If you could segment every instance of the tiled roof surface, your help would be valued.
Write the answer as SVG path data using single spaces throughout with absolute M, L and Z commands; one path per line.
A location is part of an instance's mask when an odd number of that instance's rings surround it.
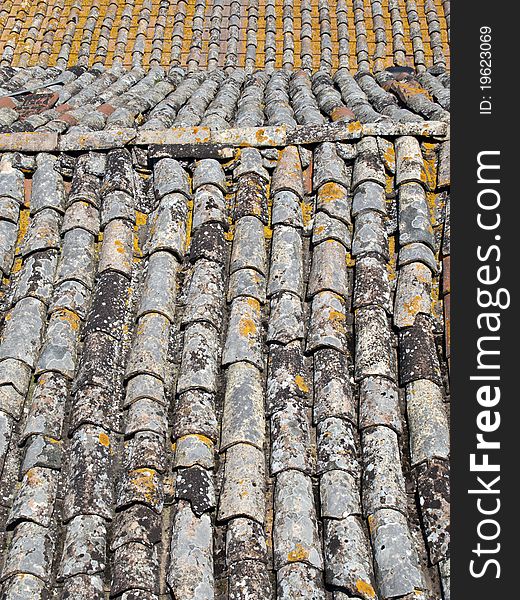
M 128 67 L 138 64 L 149 66 L 178 64 L 205 67 L 230 65 L 255 68 L 292 66 L 314 69 L 329 64 L 333 69 L 346 65 L 355 70 L 367 67 L 377 71 L 394 64 L 418 67 L 449 64 L 450 0 L 232 0 L 129 0 L 124 3 L 108 0 L 92 3 L 79 0 L 5 0 L 0 8 L 0 65 L 29 66 L 90 66 L 122 64 Z
M 336 47 L 327 54 L 327 29 L 322 27 L 317 69 L 254 68 L 237 52 L 228 64 L 218 52 L 191 62 L 187 40 L 180 60 L 151 66 L 148 49 L 132 67 L 136 47 L 125 41 L 122 63 L 93 64 L 93 44 L 57 65 L 54 50 L 44 65 L 40 42 L 27 44 L 27 66 L 17 41 L 13 59 L 0 65 L 0 587 L 4 600 L 450 600 L 449 587 L 449 191 L 449 76 L 443 63 L 417 65 L 418 47 L 403 60 L 417 68 L 377 68 L 372 60 L 340 68 Z M 410 15 L 421 2 L 365 2 L 365 11 L 378 5 Z M 46 28 L 46 18 L 32 25 L 38 37 Z M 70 4 L 53 3 L 58 28 L 62 9 Z M 112 35 L 97 24 L 92 39 Z M 10 13 L 19 4 L 6 2 L 0 12 Z M 41 1 L 27 11 L 51 10 Z M 339 17 L 325 1 L 321 11 Z M 440 11 L 450 5 L 424 2 Z M 142 4 L 126 4 L 141 15 Z

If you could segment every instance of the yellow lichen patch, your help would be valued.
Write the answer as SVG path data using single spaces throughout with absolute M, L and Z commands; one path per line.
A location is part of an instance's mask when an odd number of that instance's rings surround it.
M 213 443 L 211 439 L 206 436 L 202 434 L 186 434 L 188 435 L 181 436 L 178 441 L 183 440 L 189 438 L 195 438 L 204 443 L 207 447 L 211 448 L 213 447 Z M 172 444 L 172 448 L 173 450 L 173 446 L 176 444 Z
M 347 267 L 349 267 L 351 268 L 355 266 L 356 262 L 355 258 L 353 258 L 350 252 L 347 252 L 346 255 L 346 261 Z
M 386 174 L 385 181 L 385 190 L 387 195 L 391 195 L 394 191 L 394 178 L 391 174 Z
M 30 212 L 28 208 L 21 208 L 19 215 L 19 226 L 17 239 L 16 244 L 17 251 L 25 236 L 29 225 Z
M 370 532 L 374 531 L 373 530 L 374 524 L 374 519 L 373 515 L 369 515 L 367 519 Z
M 427 203 L 429 210 L 430 221 L 433 227 L 436 223 L 436 211 L 438 204 L 441 204 L 439 195 L 433 192 L 427 192 L 426 195 Z M 442 206 L 439 207 L 442 208 Z
M 116 239 L 114 242 L 114 245 L 118 253 L 123 254 L 125 253 L 125 250 L 123 242 L 120 240 Z
M 383 158 L 384 162 L 388 165 L 395 165 L 395 153 L 394 146 L 392 145 L 388 145 L 390 146 L 387 146 L 383 154 Z
M 65 322 L 67 322 L 74 331 L 78 331 L 81 323 L 80 319 L 78 315 L 72 311 L 67 309 L 63 309 L 57 312 L 57 318 Z
M 390 282 L 396 278 L 396 265 L 397 261 L 396 244 L 395 236 L 388 237 L 388 241 L 390 260 L 386 266 L 388 275 Z
M 11 270 L 11 274 L 15 274 L 15 273 L 19 272 L 22 267 L 23 263 L 22 258 L 19 257 L 15 259 L 13 266 Z
M 148 219 L 148 215 L 142 212 L 138 211 L 136 211 L 136 223 L 137 227 L 141 227 L 145 225 L 146 224 Z
M 408 301 L 403 303 L 403 307 L 406 312 L 409 316 L 413 317 L 419 313 L 423 309 L 424 311 L 425 307 L 422 304 L 422 297 L 419 295 L 417 295 Z
M 347 194 L 345 189 L 338 184 L 334 182 L 328 182 L 319 188 L 319 192 L 320 201 L 324 203 L 328 203 L 337 200 L 341 200 L 346 198 Z
M 302 546 L 302 545 L 298 543 L 294 546 L 296 547 L 288 553 L 288 562 L 295 562 L 305 560 L 309 557 L 309 553 L 307 549 Z
M 305 227 L 310 223 L 313 213 L 313 203 L 303 201 L 301 205 L 302 214 L 303 222 Z
M 334 321 L 342 322 L 346 320 L 346 315 L 343 313 L 339 311 L 332 309 L 329 313 L 329 320 Z
M 224 236 L 227 241 L 233 241 L 234 237 L 234 229 L 235 228 L 231 227 L 225 232 Z
M 253 308 L 255 312 L 259 312 L 260 310 L 260 304 L 258 300 L 254 298 L 250 297 L 247 297 L 247 303 Z
M 267 239 L 271 239 L 272 237 L 272 229 L 268 226 L 264 226 L 264 237 Z
M 143 468 L 136 469 L 130 473 L 130 481 L 132 485 L 138 489 L 139 493 L 141 493 L 146 501 L 153 504 L 156 496 L 158 485 L 158 480 L 157 473 L 151 469 Z
M 185 245 L 186 251 L 189 247 L 191 242 L 191 233 L 193 218 L 193 200 L 188 200 L 187 204 L 188 210 L 186 225 L 186 238 Z
M 374 598 L 375 596 L 375 591 L 371 584 L 361 579 L 356 580 L 356 587 L 358 591 L 359 592 L 364 595 L 370 598 Z
M 143 253 L 139 245 L 139 239 L 138 235 L 134 235 L 133 238 L 133 248 L 134 256 L 138 258 L 142 257 Z M 135 229 L 135 233 L 137 234 L 137 226 Z
M 307 393 L 309 392 L 309 388 L 306 383 L 304 379 L 301 375 L 296 375 L 295 380 L 296 385 L 303 393 Z
M 27 471 L 26 476 L 26 480 L 29 486 L 34 487 L 38 487 L 41 483 L 41 478 L 36 468 L 32 468 Z
M 98 439 L 99 443 L 105 447 L 109 447 L 110 445 L 110 440 L 108 436 L 104 433 L 100 433 L 98 437 Z

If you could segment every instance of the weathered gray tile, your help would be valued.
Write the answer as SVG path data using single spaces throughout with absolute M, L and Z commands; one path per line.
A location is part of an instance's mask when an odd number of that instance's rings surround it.
M 311 352 L 324 347 L 335 348 L 342 351 L 346 348 L 346 308 L 345 303 L 342 297 L 330 291 L 318 292 L 313 298 L 311 317 L 307 341 L 307 351 Z
M 187 327 L 184 334 L 184 344 L 181 363 L 180 374 L 177 384 L 177 393 L 182 393 L 191 389 L 199 389 L 209 392 L 215 392 L 217 388 L 220 341 L 216 330 L 206 322 L 195 322 Z
M 265 517 L 266 502 L 265 493 L 265 459 L 262 451 L 248 444 L 236 444 L 226 450 L 225 457 L 224 478 L 220 498 L 218 513 L 218 519 L 222 521 L 241 516 L 247 516 L 263 524 Z
M 341 520 L 325 519 L 324 536 L 325 558 L 325 580 L 328 585 L 336 586 L 346 590 L 349 595 L 367 600 L 371 600 L 376 597 L 375 583 L 373 570 L 370 544 L 367 535 L 360 519 L 355 516 L 349 516 Z
M 6 316 L 2 338 L 0 344 L 0 360 L 10 358 L 19 360 L 34 368 L 41 343 L 46 312 L 44 304 L 35 298 L 28 297 L 20 300 Z
M 131 352 L 127 363 L 126 372 L 126 379 L 141 373 L 152 375 L 164 381 L 166 376 L 168 343 L 170 330 L 170 322 L 165 316 L 155 313 L 148 313 L 139 318 L 135 332 Z
M 75 280 L 85 285 L 88 289 L 92 288 L 94 282 L 96 258 L 95 251 L 95 236 L 83 229 L 75 228 L 65 233 L 63 239 L 61 257 L 57 273 L 57 282 L 61 282 L 65 280 Z
M 357 446 L 357 433 L 352 423 L 343 419 L 334 417 L 330 417 L 319 422 L 317 426 L 318 454 L 318 470 L 320 474 L 330 470 L 340 469 L 349 473 L 354 477 L 359 477 L 359 469 L 360 469 Z
M 267 293 L 271 296 L 282 291 L 292 292 L 298 296 L 303 298 L 303 271 L 302 240 L 300 231 L 292 227 L 280 225 L 274 228 L 272 240 L 271 262 L 270 266 Z
M 258 523 L 250 519 L 240 517 L 232 520 L 228 523 L 226 534 L 226 564 L 230 565 L 241 560 L 253 560 L 267 562 L 267 552 L 266 535 L 262 526 Z
M 175 404 L 173 429 L 176 436 L 192 434 L 200 434 L 205 436 L 212 440 L 216 440 L 217 436 L 217 423 L 215 413 L 214 398 L 212 394 L 199 390 L 191 390 L 180 395 Z
M 325 184 L 320 187 L 317 193 L 316 208 L 317 211 L 323 211 L 333 218 L 338 219 L 343 222 L 348 226 L 352 226 L 351 209 L 351 200 L 349 197 L 348 186 L 348 182 L 339 183 L 331 182 Z
M 237 362 L 229 366 L 226 372 L 226 387 L 222 423 L 221 442 L 220 449 L 224 450 L 236 443 L 249 443 L 262 450 L 265 439 L 265 425 L 263 387 L 260 371 L 250 363 L 244 362 Z
M 179 193 L 189 197 L 190 189 L 190 185 L 188 175 L 179 162 L 173 159 L 167 158 L 163 158 L 155 164 L 153 175 L 153 183 L 156 197 L 161 200 L 164 196 L 175 193 Z
M 181 261 L 186 249 L 186 231 L 187 209 L 187 200 L 185 196 L 180 193 L 172 193 L 162 198 L 158 208 L 154 212 L 150 219 L 150 236 L 144 248 L 147 253 L 151 254 L 160 250 L 172 252 Z
M 344 298 L 348 298 L 349 290 L 346 259 L 347 259 L 347 252 L 345 246 L 334 239 L 329 239 L 313 247 L 312 264 L 307 291 L 307 295 L 309 298 L 320 292 L 329 291 L 338 294 Z
M 343 186 L 348 187 L 350 183 L 350 178 L 344 162 L 339 156 L 336 150 L 335 144 L 331 142 L 325 142 L 318 145 L 314 151 L 313 182 L 313 186 L 314 190 L 318 190 L 322 185 L 330 182 L 334 182 Z
M 436 345 L 433 333 L 433 324 L 431 319 L 428 315 L 419 314 L 416 318 L 413 326 L 402 330 L 399 335 L 399 373 L 401 385 L 405 385 L 413 381 L 424 379 L 428 379 L 440 385 L 441 383 L 440 368 Z
M 386 215 L 386 196 L 384 186 L 373 181 L 366 181 L 359 184 L 355 191 L 352 204 L 352 216 L 355 217 L 364 212 L 371 211 L 381 213 L 382 215 Z
M 402 422 L 399 404 L 399 398 L 396 384 L 387 378 L 370 376 L 362 379 L 359 390 L 359 425 L 360 429 L 381 425 L 389 427 L 400 434 L 402 430 Z
M 397 434 L 387 427 L 380 426 L 364 430 L 362 436 L 363 466 L 363 507 L 366 515 L 373 515 L 379 508 L 393 508 L 407 515 L 407 502 L 404 478 L 402 468 Z
M 315 214 L 313 224 L 312 243 L 315 245 L 319 244 L 324 241 L 335 240 L 344 245 L 347 250 L 350 250 L 352 238 L 350 229 L 345 222 L 330 216 L 327 212 L 320 210 Z
M 412 243 L 422 243 L 434 249 L 435 245 L 431 217 L 426 198 L 426 194 L 423 187 L 419 184 L 414 182 L 404 183 L 399 187 L 399 242 L 401 246 Z
M 8 517 L 7 525 L 12 525 L 24 520 L 33 522 L 44 527 L 49 527 L 51 523 L 58 483 L 59 472 L 49 469 L 35 467 L 26 472 L 22 479 L 20 487 L 17 491 L 15 498 Z
M 2 577 L 6 579 L 13 575 L 22 573 L 36 576 L 49 583 L 51 566 L 53 542 L 51 530 L 35 523 L 27 521 L 22 521 L 15 529 L 9 550 L 6 555 L 3 570 Z
M 235 362 L 244 361 L 250 362 L 259 368 L 263 370 L 263 358 L 261 350 L 261 322 L 260 305 L 258 301 L 253 298 L 247 297 L 239 297 L 232 302 L 227 335 L 222 357 L 222 365 L 228 365 Z
M 278 225 L 284 225 L 299 228 L 303 228 L 303 220 L 300 197 L 295 192 L 288 190 L 282 190 L 274 193 L 271 187 L 271 193 L 273 194 L 271 223 L 273 226 Z
M 190 435 L 185 435 L 177 439 L 175 443 L 175 455 L 173 464 L 175 468 L 186 467 L 191 467 L 197 465 L 210 470 L 214 468 L 214 445 L 212 441 L 200 434 L 192 434 Z
M 227 302 L 230 303 L 236 298 L 240 296 L 248 296 L 255 299 L 262 304 L 266 302 L 266 278 L 257 271 L 253 269 L 243 268 L 232 273 L 229 277 L 227 297 Z
M 131 542 L 120 547 L 114 551 L 111 562 L 112 566 L 111 571 L 112 578 L 111 585 L 111 594 L 118 595 L 126 591 L 137 589 L 158 594 L 159 590 L 159 565 L 156 546 L 148 547 L 137 542 Z
M 323 575 L 319 570 L 305 563 L 299 562 L 295 562 L 282 567 L 277 573 L 277 597 L 281 600 L 326 600 L 323 582 Z
M 386 599 L 403 596 L 410 594 L 416 589 L 422 589 L 422 577 L 419 567 L 418 556 L 411 537 L 406 518 L 402 513 L 389 509 L 383 509 L 376 512 L 369 520 L 370 531 L 374 553 L 374 562 L 377 586 L 382 598 Z
M 358 380 L 368 376 L 384 376 L 392 380 L 395 379 L 394 367 L 395 361 L 391 338 L 391 333 L 386 314 L 382 308 L 375 306 L 369 306 L 355 310 L 356 345 L 355 373 Z
M 368 253 L 374 253 L 378 254 L 386 260 L 389 260 L 388 241 L 383 218 L 381 214 L 370 211 L 362 213 L 356 218 L 352 247 L 352 255 L 357 258 Z
M 325 472 L 320 479 L 320 498 L 321 514 L 322 518 L 342 519 L 351 515 L 361 515 L 361 508 L 360 487 L 358 481 L 349 473 L 342 470 L 336 469 Z
M 425 176 L 424 165 L 419 142 L 417 138 L 409 136 L 402 136 L 395 139 L 396 167 L 396 185 L 400 186 L 405 183 L 412 182 L 425 183 Z
M 92 515 L 78 515 L 67 523 L 63 551 L 59 569 L 58 578 L 63 579 L 80 574 L 93 575 L 97 573 L 103 573 L 106 567 L 107 521 L 100 516 Z
M 54 279 L 58 260 L 58 254 L 56 250 L 45 250 L 36 252 L 25 259 L 16 283 L 16 287 L 13 299 L 13 304 L 24 297 L 30 296 L 40 300 L 47 304 L 52 296 Z
M 286 344 L 299 339 L 303 339 L 304 335 L 303 307 L 300 298 L 292 293 L 286 292 L 282 292 L 271 299 L 271 310 L 269 320 L 267 336 L 267 342 L 276 342 Z
M 431 270 L 422 263 L 416 262 L 400 267 L 394 305 L 394 325 L 399 328 L 410 327 L 414 325 L 417 314 L 421 313 L 426 314 L 430 314 L 432 301 L 431 297 L 432 283 L 432 275 Z
M 418 498 L 429 555 L 431 563 L 435 564 L 449 556 L 450 548 L 450 484 L 449 463 L 439 460 L 435 460 L 420 464 L 417 470 L 417 486 Z
M 408 384 L 406 389 L 407 412 L 410 440 L 411 463 L 416 464 L 434 458 L 448 459 L 450 450 L 448 419 L 444 405 L 442 392 L 439 386 L 428 380 L 417 380 Z
M 68 485 L 65 496 L 63 518 L 67 521 L 78 515 L 85 514 L 97 515 L 106 519 L 111 519 L 113 508 L 112 485 L 112 458 L 111 439 L 102 428 L 90 426 L 85 426 L 74 433 L 69 449 L 69 458 Z
M 27 232 L 22 244 L 21 252 L 24 257 L 35 252 L 43 250 L 56 249 L 60 249 L 60 238 L 59 233 L 61 222 L 61 215 L 54 210 L 45 208 L 41 210 L 31 218 Z
M 357 188 L 360 184 L 370 181 L 378 184 L 384 187 L 386 182 L 384 165 L 380 158 L 376 137 L 366 136 L 359 141 L 357 145 L 358 154 L 354 164 L 353 179 L 352 184 L 353 188 Z
M 314 472 L 314 463 L 311 446 L 309 411 L 297 401 L 287 402 L 285 409 L 275 412 L 271 417 L 271 453 L 270 468 L 272 476 L 287 469 L 297 469 L 309 474 Z
M 222 266 L 212 261 L 202 259 L 197 261 L 193 267 L 192 275 L 190 280 L 186 297 L 186 305 L 182 319 L 182 324 L 184 325 L 198 321 L 205 321 L 212 324 L 217 330 L 221 329 L 223 314 L 224 278 L 224 270 Z
M 262 561 L 242 560 L 232 564 L 229 570 L 229 581 L 228 588 L 229 600 L 245 600 L 249 598 L 254 598 L 258 600 L 270 600 L 272 597 L 272 586 L 267 567 Z
M 77 352 L 77 345 L 79 336 L 80 320 L 76 314 L 65 310 L 53 312 L 49 321 L 46 331 L 41 353 L 36 366 L 36 374 L 40 374 L 51 371 L 59 373 L 70 379 L 73 378 L 76 366 Z
M 264 236 L 264 227 L 261 221 L 255 217 L 250 216 L 241 218 L 237 223 L 234 236 L 230 267 L 230 274 L 240 269 L 249 268 L 253 269 L 266 276 L 266 254 Z
M 319 569 L 323 569 L 323 560 L 318 535 L 316 512 L 311 479 L 299 471 L 292 470 L 279 473 L 276 479 L 274 502 L 273 547 L 275 568 L 279 569 L 288 564 L 295 562 L 302 562 Z
M 344 417 L 353 423 L 357 423 L 357 408 L 351 385 L 351 378 L 346 355 L 334 348 L 324 348 L 316 351 L 314 355 L 314 422 L 317 423 L 323 419 L 330 417 Z
M 148 507 L 141 504 L 134 504 L 118 514 L 112 527 L 111 535 L 110 548 L 113 551 L 125 544 L 132 542 L 138 542 L 144 545 L 151 546 L 161 541 L 161 530 L 160 515 Z
M 123 509 L 137 503 L 144 504 L 159 513 L 161 513 L 164 503 L 164 497 L 163 480 L 161 474 L 152 468 L 141 467 L 123 473 L 122 477 L 118 485 L 116 502 L 119 510 Z
M 196 600 L 212 600 L 214 596 L 213 567 L 213 545 L 211 517 L 207 514 L 196 517 L 187 503 L 181 502 L 175 516 L 173 525 L 170 552 L 170 562 L 167 574 L 167 582 L 174 595 L 183 598 L 192 598 Z

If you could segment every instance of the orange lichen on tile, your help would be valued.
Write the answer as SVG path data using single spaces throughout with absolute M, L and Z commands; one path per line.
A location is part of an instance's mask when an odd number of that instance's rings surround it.
M 60 45 L 75 10 L 77 19 L 68 60 L 69 67 L 77 62 L 80 46 L 90 37 L 85 28 L 88 18 L 98 13 L 96 25 L 90 38 L 88 66 L 102 60 L 107 68 L 113 64 L 115 42 L 119 32 L 124 3 L 119 3 L 110 30 L 107 57 L 97 56 L 98 44 L 108 14 L 113 14 L 113 0 L 101 0 L 94 6 L 81 2 L 79 12 L 75 0 L 65 0 L 57 5 L 47 0 L 6 0 L 0 9 L 0 60 L 6 47 L 10 46 L 14 49 L 12 63 L 16 67 L 22 63 L 31 66 L 40 65 L 43 37 L 50 32 L 54 32 L 48 63 L 49 67 L 55 65 L 60 51 Z M 132 9 L 132 19 L 122 63 L 128 67 L 132 64 L 134 47 L 145 0 L 135 0 Z M 312 46 L 312 66 L 314 70 L 319 68 L 321 49 L 320 17 L 318 0 L 311 0 Z M 172 41 L 173 23 L 178 1 L 172 0 L 168 5 L 160 63 L 165 67 L 169 65 Z M 196 0 L 187 0 L 186 14 L 180 62 L 185 65 L 188 60 L 193 37 L 193 24 Z M 160 0 L 152 0 L 149 21 L 144 29 L 146 38 L 142 65 L 149 66 L 152 51 Z M 258 3 L 256 68 L 263 68 L 265 64 L 265 0 Z M 417 11 L 427 67 L 432 64 L 433 59 L 424 0 L 417 0 Z M 301 0 L 293 0 L 294 68 L 301 68 Z M 242 0 L 240 8 L 240 27 L 237 52 L 238 66 L 244 67 L 248 21 L 248 3 Z M 337 0 L 329 0 L 329 16 L 331 34 L 333 70 L 339 66 L 339 45 L 337 26 Z M 283 67 L 283 0 L 275 0 L 276 30 L 276 68 Z M 370 63 L 376 47 L 371 2 L 364 0 L 364 20 Z M 206 67 L 213 2 L 207 0 L 204 17 L 200 67 Z M 356 36 L 352 3 L 347 2 L 347 10 L 350 56 L 350 68 L 357 71 Z M 387 43 L 384 63 L 387 67 L 393 64 L 392 26 L 387 0 L 382 2 Z M 401 2 L 401 10 L 407 63 L 414 66 L 414 54 L 405 2 Z M 434 0 L 441 27 L 442 51 L 449 66 L 449 48 L 446 21 L 442 1 Z M 231 0 L 225 0 L 221 26 L 220 61 L 222 65 L 227 49 L 227 27 Z M 44 15 L 35 37 L 27 37 L 34 20 L 39 13 Z

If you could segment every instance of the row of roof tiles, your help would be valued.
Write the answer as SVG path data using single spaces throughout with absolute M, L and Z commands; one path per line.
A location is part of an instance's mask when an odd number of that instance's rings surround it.
M 270 74 L 263 70 L 248 75 L 241 69 L 226 73 L 221 70 L 188 73 L 176 68 L 165 71 L 159 67 L 146 71 L 139 67 L 128 71 L 115 69 L 105 70 L 74 68 L 61 73 L 54 69 L 0 69 L 0 133 L 30 131 L 64 133 L 79 133 L 137 127 L 141 130 L 166 129 L 173 126 L 205 126 L 217 131 L 234 126 L 238 128 L 268 125 L 293 127 L 297 124 L 319 125 L 330 121 L 391 122 L 419 122 L 425 120 L 449 121 L 450 91 L 446 74 L 383 71 L 375 75 L 363 72 L 353 76 L 346 70 L 339 70 L 332 77 L 321 70 L 310 77 L 305 71 L 289 72 L 280 69 Z
M 0 65 L 56 67 L 62 70 L 72 64 L 85 67 L 119 65 L 133 66 L 184 65 L 189 69 L 243 66 L 250 72 L 255 68 L 298 67 L 310 70 L 344 67 L 377 72 L 393 64 L 413 66 L 420 72 L 433 65 L 447 67 L 449 59 L 450 0 L 369 0 L 354 0 L 352 4 L 341 0 L 215 0 L 211 2 L 204 0 L 147 0 L 126 2 L 124 6 L 112 0 L 90 5 L 79 0 L 52 2 L 41 0 L 31 5 L 21 0 L 10 0 L 0 10 L 0 26 L 4 28 L 0 38 Z

